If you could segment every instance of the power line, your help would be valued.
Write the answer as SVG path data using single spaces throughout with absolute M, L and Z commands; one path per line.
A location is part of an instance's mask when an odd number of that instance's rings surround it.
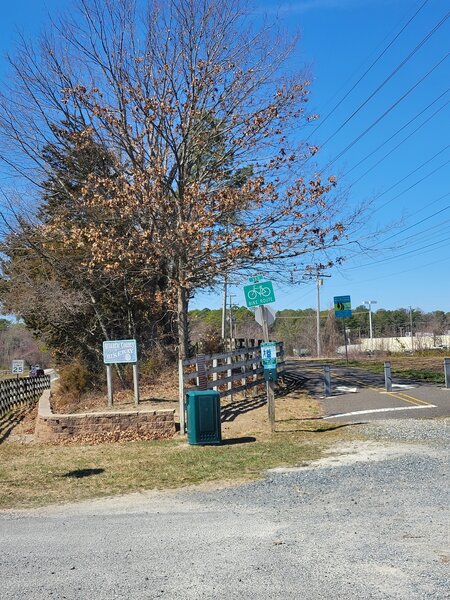
M 421 247 L 399 254 L 395 256 L 368 263 L 361 265 L 350 267 L 346 270 L 352 270 L 374 265 L 393 261 L 405 256 L 408 256 L 417 252 L 449 241 L 450 237 L 448 237 L 441 240 L 436 241 Z
M 351 88 L 322 120 L 308 137 L 308 139 L 317 132 L 320 128 L 346 99 L 366 76 L 379 61 L 419 13 L 430 0 L 426 0 L 421 5 L 414 13 L 407 22 L 370 65 Z
M 382 240 L 382 244 L 383 243 L 419 225 L 449 209 L 450 205 L 448 205 L 442 209 L 414 223 L 402 230 Z M 449 195 L 450 195 L 450 193 L 448 193 L 439 198 L 441 199 Z
M 369 158 L 373 155 L 406 128 L 425 112 L 434 104 L 450 91 L 450 88 L 449 88 L 441 94 L 432 102 L 418 113 L 372 151 L 344 173 L 342 177 L 345 177 Z M 360 176 L 360 178 L 353 182 L 354 185 L 374 168 L 401 145 L 416 133 L 437 114 L 447 106 L 450 101 L 448 101 L 438 109 L 429 117 L 424 121 L 396 146 L 386 154 L 374 165 Z
M 430 177 L 445 166 L 450 162 L 450 159 L 426 175 L 407 188 L 379 207 L 374 209 L 373 213 L 380 210 L 398 198 Z M 411 175 L 412 173 L 408 174 Z
M 415 233 L 412 233 L 406 237 L 400 240 L 401 245 L 397 248 L 403 248 L 408 242 L 408 247 L 411 247 L 412 244 L 417 243 L 417 239 L 424 239 L 419 237 L 427 233 L 430 234 L 425 238 L 429 241 L 433 240 L 437 235 L 441 235 L 443 232 L 448 230 L 448 223 L 450 223 L 450 219 L 448 218 L 443 221 L 421 230 Z
M 447 53 L 424 75 L 406 92 L 368 127 L 339 153 L 335 158 L 328 162 L 328 163 L 322 171 L 325 171 L 340 158 L 359 141 L 399 104 L 434 71 L 449 57 L 449 53 Z
M 438 156 L 447 150 L 450 146 L 448 143 L 445 147 L 441 148 L 438 152 L 421 164 L 415 168 L 405 176 L 392 185 L 384 191 L 380 193 L 373 198 L 374 201 L 380 198 L 389 192 L 418 171 L 432 161 Z
M 358 107 L 338 128 L 334 133 L 329 136 L 321 146 L 322 148 L 346 125 L 349 121 L 353 119 L 368 102 L 382 89 L 415 54 L 434 34 L 445 22 L 450 17 L 450 12 L 448 12 L 435 26 L 415 47 L 408 55 L 390 74 Z
M 371 276 L 371 278 L 366 280 L 362 280 L 358 278 L 358 284 L 362 284 L 383 279 L 384 280 L 387 278 L 396 276 L 411 272 L 416 272 L 421 269 L 448 261 L 450 260 L 450 256 L 437 260 L 436 260 L 431 263 L 428 263 L 424 265 L 416 266 L 410 269 L 402 269 L 402 271 L 397 271 L 393 273 L 388 273 L 387 275 L 384 271 L 382 276 L 376 277 Z

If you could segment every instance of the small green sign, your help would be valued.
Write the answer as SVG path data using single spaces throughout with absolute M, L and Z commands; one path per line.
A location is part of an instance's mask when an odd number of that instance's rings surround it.
M 350 296 L 341 296 L 337 297 L 334 297 L 334 303 L 335 317 L 340 318 L 348 318 L 352 316 L 351 304 L 351 300 Z
M 244 291 L 247 307 L 255 307 L 261 305 L 275 302 L 275 297 L 272 283 L 270 280 L 261 282 L 246 286 L 244 286 Z

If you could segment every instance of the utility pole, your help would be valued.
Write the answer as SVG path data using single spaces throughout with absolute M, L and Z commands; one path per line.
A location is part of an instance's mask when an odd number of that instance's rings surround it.
M 414 352 L 414 347 L 413 328 L 413 319 L 412 308 L 410 305 L 409 309 L 410 317 L 410 328 L 411 346 L 411 351 Z
M 370 347 L 372 354 L 373 352 L 373 339 L 372 318 L 372 312 L 371 308 L 372 304 L 377 304 L 377 300 L 365 300 L 364 303 L 365 304 L 369 306 L 369 322 L 370 342 Z
M 331 277 L 331 275 L 321 273 L 320 265 L 316 265 L 315 270 L 316 289 L 317 295 L 316 320 L 316 339 L 317 357 L 321 357 L 320 325 L 320 286 L 323 285 L 323 277 Z M 313 276 L 310 272 L 309 276 L 310 280 Z
M 221 327 L 222 340 L 225 340 L 226 330 L 226 323 L 227 301 L 227 276 L 225 273 L 224 281 L 223 294 L 222 315 L 222 329 Z
M 232 303 L 232 298 L 235 296 L 231 294 L 228 295 L 229 299 L 229 330 L 230 348 L 230 352 L 232 349 L 233 327 Z

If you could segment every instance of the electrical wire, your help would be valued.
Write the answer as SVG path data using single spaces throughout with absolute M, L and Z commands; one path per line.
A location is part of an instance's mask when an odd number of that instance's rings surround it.
M 379 61 L 400 36 L 409 25 L 429 1 L 430 0 L 425 0 L 395 36 L 370 65 L 351 88 L 322 120 L 315 128 L 308 137 L 308 141 L 334 113 L 341 105 L 359 84 Z
M 379 207 L 373 210 L 373 213 L 377 212 L 385 207 L 389 204 L 421 183 L 430 177 L 441 169 L 449 163 L 450 159 L 432 171 L 401 192 L 385 203 Z
M 406 175 L 399 180 L 388 188 L 374 197 L 373 201 L 377 200 L 405 181 L 407 179 L 429 163 L 431 162 L 438 156 L 447 150 L 450 146 L 450 144 L 448 144 L 442 148 L 430 158 L 416 167 Z
M 447 242 L 450 240 L 450 237 L 445 238 L 418 248 L 404 252 L 395 256 L 383 259 L 360 265 L 349 267 L 345 270 L 353 270 L 375 265 L 394 261 L 406 256 L 410 256 L 411 254 L 415 254 L 419 251 L 434 247 Z
M 340 158 L 359 141 L 398 105 L 416 88 L 447 59 L 450 53 L 447 53 L 424 75 L 398 99 L 385 111 L 368 127 L 351 142 L 334 158 L 326 165 L 322 172 L 327 171 L 329 167 L 333 164 Z
M 408 55 L 389 75 L 351 114 L 321 145 L 322 148 L 341 131 L 343 127 L 351 121 L 362 109 L 400 70 L 414 55 L 438 30 L 446 21 L 450 17 L 450 13 L 449 11 L 415 47 Z
M 447 206 L 420 220 L 414 223 L 400 231 L 395 233 L 384 239 L 380 242 L 383 243 L 421 224 L 449 209 L 450 205 Z M 445 197 L 450 195 L 450 193 L 448 193 L 439 198 L 441 199 Z M 424 234 L 424 231 L 420 232 Z M 405 238 L 408 239 L 410 238 Z
M 378 151 L 412 123 L 445 95 L 450 91 L 450 87 L 442 93 L 442 94 L 426 107 L 418 113 L 411 119 L 367 155 L 356 163 L 356 164 L 343 174 L 342 177 L 346 177 L 350 173 Z M 360 176 L 361 177 L 352 183 L 356 183 L 372 170 L 401 145 L 416 133 L 437 114 L 447 106 L 450 102 L 448 101 L 438 109 L 429 117 L 424 121 L 396 146 L 386 154 L 374 165 Z

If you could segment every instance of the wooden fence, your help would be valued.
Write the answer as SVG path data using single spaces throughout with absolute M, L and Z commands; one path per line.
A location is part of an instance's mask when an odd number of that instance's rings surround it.
M 194 389 L 207 390 L 212 389 L 218 391 L 221 397 L 230 396 L 232 397 L 234 393 L 246 391 L 256 386 L 265 384 L 261 359 L 260 340 L 235 340 L 236 349 L 226 352 L 211 355 L 199 354 L 194 358 L 179 361 L 179 390 L 180 412 L 180 431 L 184 432 L 185 416 L 185 396 L 187 391 Z M 277 342 L 277 369 L 279 373 L 284 372 L 284 351 L 282 342 Z
M 50 388 L 50 375 L 44 375 L 39 377 L 28 377 L 4 380 L 0 382 L 0 417 L 16 407 L 25 404 L 35 404 L 45 390 Z

